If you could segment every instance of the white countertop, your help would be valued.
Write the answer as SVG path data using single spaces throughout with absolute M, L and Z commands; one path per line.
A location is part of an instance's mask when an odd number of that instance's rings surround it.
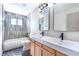
M 72 41 L 68 40 L 63 40 L 62 43 L 60 38 L 51 37 L 47 36 L 42 36 L 38 34 L 35 35 L 30 35 L 30 38 L 39 42 L 50 47 L 51 48 L 53 48 L 67 55 L 72 56 L 79 56 L 79 42 Z

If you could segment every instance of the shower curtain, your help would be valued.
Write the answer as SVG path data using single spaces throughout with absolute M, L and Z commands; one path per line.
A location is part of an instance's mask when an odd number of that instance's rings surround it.
M 5 40 L 10 39 L 18 38 L 27 36 L 27 16 L 25 16 L 13 13 L 5 11 L 5 13 L 4 18 L 5 16 L 4 23 L 4 38 Z M 11 24 L 11 20 L 12 18 L 17 20 L 20 19 L 22 20 L 22 25 L 13 25 Z

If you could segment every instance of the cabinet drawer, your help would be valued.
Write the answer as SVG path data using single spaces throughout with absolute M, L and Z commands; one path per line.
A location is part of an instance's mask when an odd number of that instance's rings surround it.
M 55 50 L 51 48 L 47 47 L 49 46 L 43 45 L 43 48 L 50 52 L 55 54 Z
M 55 56 L 55 54 L 53 53 L 51 53 L 44 49 L 42 49 L 42 56 Z
M 35 41 L 35 44 L 41 47 L 43 45 L 39 42 Z
M 56 56 L 68 56 L 63 53 L 58 51 L 57 51 L 56 52 Z

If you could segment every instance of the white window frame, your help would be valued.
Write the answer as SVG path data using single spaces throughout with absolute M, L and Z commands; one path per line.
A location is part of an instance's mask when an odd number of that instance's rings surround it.
M 17 25 L 21 25 L 22 27 L 22 19 L 18 19 L 17 21 Z
M 11 25 L 18 25 L 22 26 L 22 19 L 11 18 Z
M 17 19 L 16 18 L 12 18 L 11 21 L 12 26 L 13 25 L 17 25 Z

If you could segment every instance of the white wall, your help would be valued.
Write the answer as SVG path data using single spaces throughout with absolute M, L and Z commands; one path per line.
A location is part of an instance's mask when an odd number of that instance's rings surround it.
M 38 33 L 39 31 L 39 15 L 38 8 L 35 8 L 31 13 L 31 34 Z
M 79 42 L 79 32 L 65 32 L 64 35 L 64 39 L 69 40 L 75 41 Z
M 0 56 L 2 53 L 2 4 L 0 4 Z

